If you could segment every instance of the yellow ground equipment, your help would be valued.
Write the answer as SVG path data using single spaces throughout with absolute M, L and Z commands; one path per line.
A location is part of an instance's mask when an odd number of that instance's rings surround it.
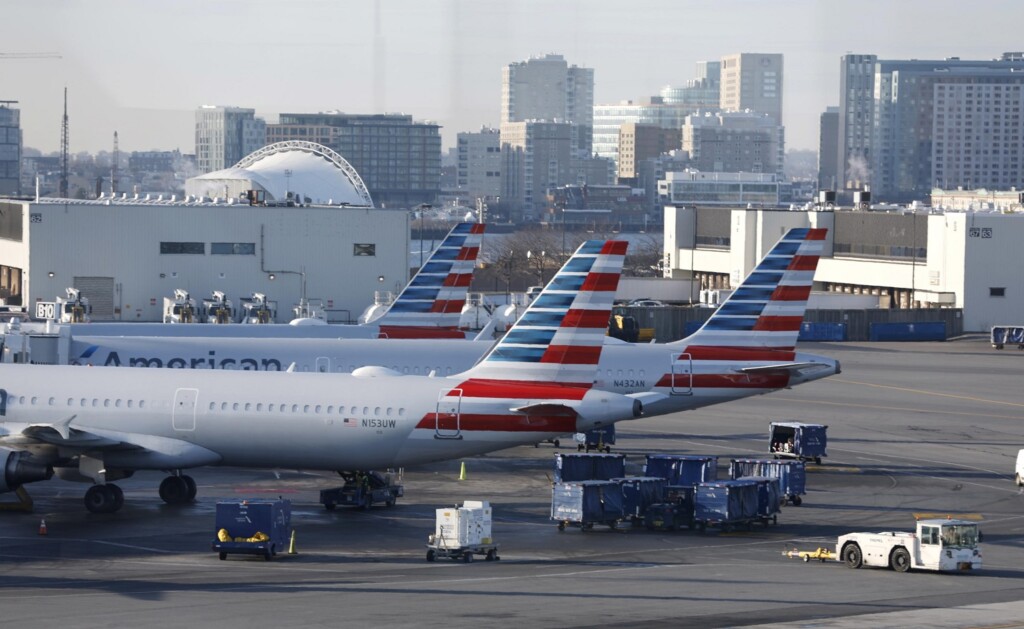
M 795 548 L 784 550 L 782 555 L 791 558 L 801 558 L 804 562 L 808 562 L 813 559 L 822 562 L 836 559 L 835 553 L 831 549 L 823 547 L 819 547 L 813 551 L 801 551 Z

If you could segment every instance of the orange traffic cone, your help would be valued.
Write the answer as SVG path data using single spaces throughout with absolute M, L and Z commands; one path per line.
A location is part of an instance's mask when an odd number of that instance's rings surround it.
M 39 535 L 43 536 L 47 535 L 47 526 L 45 520 L 46 519 L 41 519 L 39 526 L 38 533 Z

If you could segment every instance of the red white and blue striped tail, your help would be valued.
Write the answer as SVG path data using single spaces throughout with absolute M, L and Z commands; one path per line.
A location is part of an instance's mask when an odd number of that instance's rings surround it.
M 374 322 L 380 326 L 380 336 L 390 338 L 419 338 L 438 335 L 429 333 L 431 329 L 437 332 L 450 332 L 453 337 L 464 338 L 464 333 L 459 330 L 459 321 L 466 299 L 485 229 L 485 223 L 458 223 L 450 232 L 396 299 L 385 314 Z
M 585 241 L 557 273 L 510 330 L 478 364 L 461 376 L 476 381 L 532 382 L 590 388 L 593 384 L 628 243 L 624 241 L 595 241 Z
M 742 283 L 698 331 L 686 338 L 670 345 L 694 347 L 734 347 L 791 350 L 795 348 L 801 324 L 806 310 L 815 272 L 827 232 L 824 228 L 796 228 L 788 231 Z

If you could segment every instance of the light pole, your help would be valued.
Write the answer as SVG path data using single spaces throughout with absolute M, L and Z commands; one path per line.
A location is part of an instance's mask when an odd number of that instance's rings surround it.
M 541 287 L 544 285 L 544 260 L 546 252 L 542 250 L 538 256 L 534 256 L 532 251 L 527 250 L 527 256 L 528 260 L 532 259 L 536 257 L 538 260 L 538 274 Z

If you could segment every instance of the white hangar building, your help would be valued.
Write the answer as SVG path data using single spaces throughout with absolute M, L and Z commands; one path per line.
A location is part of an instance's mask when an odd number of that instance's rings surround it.
M 963 308 L 964 331 L 988 331 L 992 325 L 1024 325 L 1024 274 L 1020 272 L 1018 247 L 1024 240 L 1024 215 L 992 212 L 945 212 L 926 209 L 894 211 L 848 210 L 785 210 L 666 206 L 664 248 L 666 275 L 675 278 L 692 278 L 705 289 L 736 287 L 787 229 L 798 227 L 829 228 L 828 237 L 815 276 L 815 289 L 878 297 L 879 308 L 942 307 Z
M 353 320 L 374 301 L 375 291 L 392 291 L 408 282 L 409 223 L 406 211 L 375 209 L 360 177 L 346 161 L 331 150 L 317 144 L 288 142 L 262 148 L 231 169 L 205 175 L 188 187 L 201 192 L 182 199 L 108 197 L 90 201 L 55 199 L 0 199 L 0 299 L 32 309 L 34 303 L 64 296 L 66 287 L 77 287 L 93 306 L 92 320 L 161 321 L 164 297 L 173 297 L 175 289 L 186 289 L 197 302 L 220 290 L 238 306 L 240 298 L 259 291 L 278 303 L 278 322 L 290 320 L 289 308 L 303 297 L 322 300 L 333 320 Z M 293 190 L 317 202 L 294 204 L 285 201 Z M 246 197 L 249 190 L 259 190 L 266 203 L 251 205 Z M 214 189 L 221 191 L 219 199 L 206 195 Z M 214 187 L 203 193 L 200 187 L 209 184 Z

